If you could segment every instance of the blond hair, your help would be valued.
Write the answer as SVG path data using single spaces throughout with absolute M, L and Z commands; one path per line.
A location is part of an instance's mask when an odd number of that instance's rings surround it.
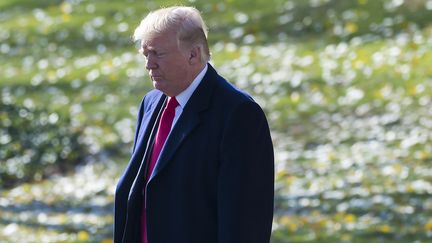
M 195 7 L 177 6 L 172 6 L 174 7 L 162 8 L 149 13 L 141 22 L 139 26 L 134 30 L 133 41 L 141 41 L 145 40 L 153 35 L 164 33 L 165 31 L 174 30 L 176 33 L 179 47 L 184 47 L 185 45 L 192 46 L 199 46 L 201 51 L 201 60 L 206 63 L 210 58 L 210 53 L 207 40 L 207 33 L 208 35 L 207 27 L 202 18 L 199 11 Z

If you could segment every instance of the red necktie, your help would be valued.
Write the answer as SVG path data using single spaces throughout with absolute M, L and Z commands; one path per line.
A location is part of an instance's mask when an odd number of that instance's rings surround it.
M 160 153 L 168 135 L 170 132 L 175 114 L 175 109 L 179 104 L 175 97 L 170 97 L 167 105 L 162 113 L 154 143 L 153 148 L 151 155 L 146 177 L 146 185 L 152 173 L 155 166 Z M 147 238 L 147 230 L 145 210 L 145 201 L 143 207 L 141 218 L 142 222 L 142 229 L 141 231 L 142 243 L 148 243 Z

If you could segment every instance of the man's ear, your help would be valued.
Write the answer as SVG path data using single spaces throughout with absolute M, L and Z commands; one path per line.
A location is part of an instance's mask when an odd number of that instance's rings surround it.
M 201 47 L 199 46 L 193 46 L 189 53 L 189 63 L 192 64 L 200 63 L 201 61 Z

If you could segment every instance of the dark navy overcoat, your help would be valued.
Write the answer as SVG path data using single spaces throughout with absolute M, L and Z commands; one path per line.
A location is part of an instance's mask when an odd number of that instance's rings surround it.
M 168 138 L 148 184 L 144 186 L 144 175 L 146 171 L 146 163 L 157 118 L 166 101 L 166 96 L 158 90 L 154 90 L 145 95 L 140 105 L 133 151 L 130 161 L 118 183 L 115 195 L 115 214 L 114 237 L 115 243 L 140 243 L 141 217 L 143 203 L 147 203 L 148 243 L 268 243 L 270 238 L 273 214 L 274 180 L 274 163 L 273 148 L 268 124 L 263 111 L 251 97 L 234 87 L 219 75 L 209 63 L 209 68 L 202 81 L 190 98 Z

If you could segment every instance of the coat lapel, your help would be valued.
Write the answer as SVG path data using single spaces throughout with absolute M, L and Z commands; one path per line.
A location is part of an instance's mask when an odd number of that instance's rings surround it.
M 206 110 L 209 106 L 211 95 L 214 89 L 216 72 L 208 63 L 208 71 L 199 85 L 190 98 L 176 124 L 168 137 L 158 160 L 155 168 L 150 178 L 149 182 L 163 170 L 171 160 L 178 148 L 189 134 L 198 126 L 201 121 L 200 117 L 200 113 Z
M 154 170 L 150 179 L 151 180 L 166 166 L 171 159 L 175 152 L 179 146 L 193 129 L 200 123 L 200 119 L 197 113 L 193 114 L 189 114 L 188 116 L 182 116 L 183 119 L 180 118 L 176 125 L 168 137 Z
M 135 174 L 133 183 L 132 183 L 130 192 L 129 193 L 129 197 L 131 198 L 142 195 L 140 192 L 144 186 L 147 163 L 145 163 L 147 157 L 150 152 L 151 144 L 150 142 L 153 135 L 152 132 L 156 132 L 158 130 L 155 127 L 157 123 L 158 116 L 160 116 L 161 111 L 167 97 L 161 93 L 161 95 L 158 95 L 153 103 L 144 116 L 149 118 L 143 121 L 141 125 L 140 133 L 142 128 L 143 131 L 141 136 L 139 133 L 137 143 L 138 143 L 137 148 L 132 155 L 132 159 L 135 163 L 139 163 L 139 167 Z
M 148 108 L 144 111 L 143 120 L 141 123 L 137 139 L 137 146 L 145 146 L 148 140 L 148 139 L 143 138 L 144 136 L 149 138 L 151 130 L 153 127 L 157 122 L 157 117 L 159 112 L 165 101 L 166 96 L 161 93 L 162 94 L 158 95 L 155 99 L 155 102 L 151 104 L 149 108 Z M 136 149 L 135 151 L 134 149 L 134 155 L 135 153 Z

